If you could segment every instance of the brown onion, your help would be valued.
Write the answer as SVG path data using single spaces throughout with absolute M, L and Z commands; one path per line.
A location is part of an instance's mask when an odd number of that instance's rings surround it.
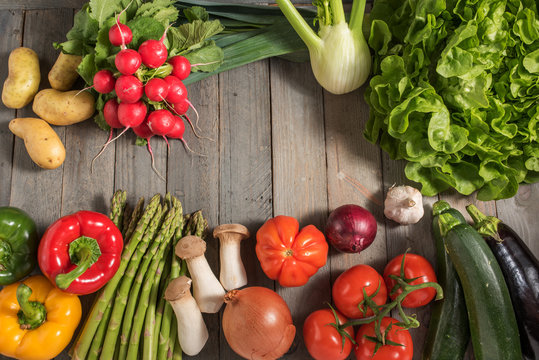
M 225 337 L 231 348 L 238 354 L 247 359 L 277 359 L 286 353 L 292 344 L 296 330 L 293 324 L 290 311 L 286 303 L 278 294 L 271 290 L 263 287 L 250 287 L 240 290 L 231 290 L 225 296 L 226 307 L 223 314 L 222 326 Z

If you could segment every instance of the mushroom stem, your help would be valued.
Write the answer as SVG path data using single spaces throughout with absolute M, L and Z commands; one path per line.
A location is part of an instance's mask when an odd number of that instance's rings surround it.
M 225 224 L 219 226 L 214 229 L 214 237 L 220 238 L 220 262 L 221 266 L 220 277 L 220 282 L 226 290 L 230 290 L 239 288 L 247 284 L 247 275 L 241 257 L 241 241 L 249 237 L 249 231 L 245 226 L 238 224 Z
M 184 353 L 191 356 L 197 355 L 201 351 L 209 337 L 208 331 L 203 319 L 201 312 L 195 300 L 191 295 L 190 291 L 191 279 L 185 276 L 181 276 L 171 281 L 165 292 L 165 298 L 171 305 L 177 318 L 178 338 L 179 342 Z
M 219 311 L 224 301 L 225 291 L 213 273 L 204 255 L 190 259 L 186 260 L 188 269 L 193 281 L 193 295 L 196 300 L 201 311 L 205 313 L 215 313 Z
M 204 255 L 206 248 L 206 242 L 199 237 L 195 236 L 186 236 L 179 240 L 175 248 L 175 252 L 177 256 L 186 261 L 188 269 L 193 281 L 193 294 L 201 311 L 207 313 L 214 313 L 218 312 L 223 303 L 225 292 L 223 288 L 213 273 Z

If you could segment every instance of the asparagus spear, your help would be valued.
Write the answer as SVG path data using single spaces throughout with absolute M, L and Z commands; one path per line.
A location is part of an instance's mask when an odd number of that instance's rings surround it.
M 101 352 L 104 336 L 105 338 L 105 332 L 107 328 L 108 320 L 110 317 L 112 310 L 112 306 L 109 306 L 105 309 L 102 320 L 100 322 L 93 340 L 88 353 L 87 360 L 97 360 Z
M 136 248 L 156 210 L 160 204 L 160 195 L 155 195 L 151 200 L 144 212 L 132 235 L 131 239 L 124 248 L 120 265 L 118 270 L 114 277 L 109 281 L 95 303 L 86 321 L 80 336 L 73 349 L 73 358 L 76 360 L 85 360 L 93 338 L 96 332 L 104 312 L 111 302 L 117 287 L 129 262 L 130 259 Z
M 155 254 L 159 245 L 162 235 L 163 228 L 162 227 L 154 241 L 152 240 L 157 232 L 161 223 L 161 218 L 153 220 L 149 227 L 154 231 L 147 232 L 138 245 L 136 251 L 133 255 L 125 273 L 116 295 L 114 305 L 108 326 L 106 336 L 104 341 L 102 354 L 100 360 L 113 359 L 114 351 L 121 327 L 127 325 L 121 323 L 125 313 L 125 320 L 130 321 L 132 315 L 126 309 L 128 302 L 136 302 L 140 286 L 134 285 L 135 276 L 146 271 L 150 262 L 149 258 Z M 164 217 L 163 226 L 169 226 L 174 217 L 175 209 L 170 209 Z M 149 245 L 150 249 L 147 251 Z
M 166 228 L 164 234 L 165 238 L 159 248 L 157 256 L 153 258 L 152 263 L 147 273 L 137 307 L 129 337 L 129 344 L 128 348 L 127 359 L 131 359 L 136 360 L 138 357 L 138 352 L 141 332 L 144 322 L 147 309 L 149 305 L 149 296 L 154 283 L 157 278 L 157 284 L 158 286 L 161 274 L 156 272 L 159 265 L 167 260 L 163 255 L 163 254 L 176 230 L 180 216 L 177 215 L 175 224 Z
M 114 193 L 111 202 L 111 213 L 109 216 L 115 225 L 122 231 L 123 219 L 124 211 L 126 203 L 126 191 L 119 190 Z
M 171 237 L 167 235 L 172 225 L 176 220 L 176 209 L 172 208 L 167 215 L 167 218 L 162 226 L 158 236 L 154 241 L 151 246 L 145 254 L 141 265 L 139 266 L 133 281 L 134 281 L 128 296 L 124 295 L 127 299 L 127 304 L 125 308 L 125 313 L 124 318 L 130 320 L 134 318 L 138 303 L 140 299 L 139 294 L 146 276 L 149 271 L 148 269 L 151 265 L 152 259 L 158 255 L 161 244 L 166 243 Z M 123 321 L 121 331 L 119 338 L 120 344 L 119 358 L 124 360 L 127 355 L 128 346 L 132 324 L 132 321 Z M 115 339 L 118 337 L 116 333 Z
M 123 229 L 123 236 L 126 240 L 130 238 L 142 214 L 142 212 L 144 208 L 144 199 L 142 196 L 138 201 L 130 217 L 128 224 Z

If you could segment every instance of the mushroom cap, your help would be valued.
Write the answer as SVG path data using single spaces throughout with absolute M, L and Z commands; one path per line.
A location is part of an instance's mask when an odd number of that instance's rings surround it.
M 188 295 L 191 296 L 190 290 L 192 281 L 189 277 L 183 275 L 179 277 L 172 280 L 166 289 L 164 296 L 165 300 L 170 301 L 174 301 L 184 297 Z
M 220 235 L 225 234 L 237 234 L 238 236 L 237 237 L 240 241 L 250 237 L 250 233 L 248 229 L 243 225 L 239 224 L 225 224 L 217 226 L 214 230 L 213 233 L 214 238 L 218 238 Z
M 175 254 L 182 259 L 186 260 L 190 259 L 204 255 L 206 248 L 206 242 L 199 237 L 190 235 L 191 236 L 186 236 L 179 240 L 175 248 Z

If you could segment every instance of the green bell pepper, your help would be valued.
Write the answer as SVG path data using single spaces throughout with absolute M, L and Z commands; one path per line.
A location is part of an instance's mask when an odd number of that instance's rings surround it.
M 21 279 L 30 273 L 34 269 L 37 264 L 37 255 L 38 237 L 35 223 L 30 216 L 20 209 L 12 207 L 0 207 L 0 285 L 6 285 L 11 284 Z

